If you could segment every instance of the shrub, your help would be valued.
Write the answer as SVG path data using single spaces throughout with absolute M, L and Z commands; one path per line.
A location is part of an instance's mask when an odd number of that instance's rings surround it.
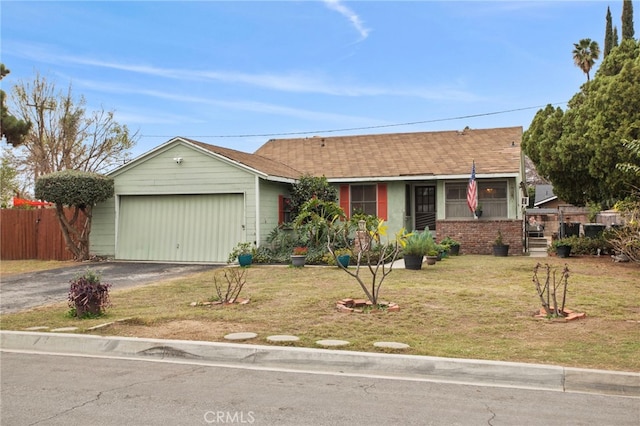
M 87 269 L 85 273 L 76 277 L 70 281 L 70 289 L 68 295 L 68 301 L 72 316 L 82 318 L 99 316 L 103 314 L 106 308 L 110 306 L 109 291 L 111 284 L 105 284 L 101 283 L 101 277 L 97 272 Z

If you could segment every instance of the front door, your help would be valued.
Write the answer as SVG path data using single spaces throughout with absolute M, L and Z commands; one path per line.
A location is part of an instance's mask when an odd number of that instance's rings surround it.
M 414 186 L 414 207 L 415 229 L 419 231 L 423 230 L 428 226 L 429 230 L 434 231 L 436 227 L 436 186 Z

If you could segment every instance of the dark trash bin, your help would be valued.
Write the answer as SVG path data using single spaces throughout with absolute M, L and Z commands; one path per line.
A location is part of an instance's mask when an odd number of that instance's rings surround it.
M 590 238 L 597 238 L 601 236 L 606 227 L 604 224 L 585 224 L 583 225 L 584 233 L 585 237 Z
M 578 237 L 580 234 L 580 222 L 572 222 L 570 223 L 566 222 L 564 223 L 560 223 L 559 230 L 559 234 L 561 238 L 564 238 L 574 236 Z

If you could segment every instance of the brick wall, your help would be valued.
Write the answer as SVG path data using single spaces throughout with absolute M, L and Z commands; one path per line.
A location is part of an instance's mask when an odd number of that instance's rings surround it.
M 522 220 L 477 220 L 438 220 L 436 224 L 436 239 L 439 241 L 448 236 L 461 243 L 460 254 L 492 254 L 493 250 L 492 246 L 499 230 L 501 231 L 504 243 L 510 245 L 509 251 L 509 255 L 522 255 L 523 251 L 523 224 Z

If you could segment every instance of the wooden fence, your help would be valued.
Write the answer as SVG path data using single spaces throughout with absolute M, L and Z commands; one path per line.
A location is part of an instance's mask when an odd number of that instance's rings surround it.
M 44 209 L 0 209 L 0 260 L 22 260 L 27 259 L 50 260 L 73 260 L 73 254 L 67 249 L 61 229 L 56 217 L 55 209 L 51 208 Z

